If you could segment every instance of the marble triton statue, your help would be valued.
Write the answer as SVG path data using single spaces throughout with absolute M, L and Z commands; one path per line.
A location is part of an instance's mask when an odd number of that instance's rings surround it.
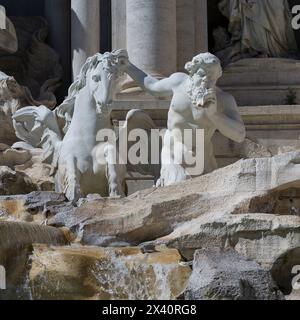
M 174 134 L 175 129 L 179 130 L 183 133 L 184 129 L 204 129 L 204 157 L 205 161 L 204 168 L 204 173 L 208 173 L 218 168 L 214 154 L 213 145 L 211 140 L 217 129 L 225 136 L 239 143 L 243 142 L 246 134 L 244 124 L 238 111 L 236 102 L 233 96 L 224 92 L 216 86 L 217 80 L 222 76 L 222 70 L 220 60 L 215 56 L 209 53 L 204 53 L 196 56 L 185 67 L 188 73 L 176 73 L 165 79 L 159 80 L 145 73 L 129 62 L 127 72 L 140 86 L 151 94 L 157 96 L 172 97 L 168 118 L 168 129 L 165 135 L 165 139 L 162 151 L 162 163 L 161 176 L 158 185 L 163 186 L 169 185 L 190 178 L 184 164 L 182 165 L 175 163 L 164 164 L 164 157 L 171 154 L 172 159 L 176 159 L 176 147 L 168 151 L 169 145 L 165 142 L 173 139 L 174 144 L 176 144 L 176 134 Z

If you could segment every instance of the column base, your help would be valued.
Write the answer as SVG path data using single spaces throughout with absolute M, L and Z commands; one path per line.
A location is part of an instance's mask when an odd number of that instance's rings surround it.
M 120 92 L 124 93 L 137 91 L 137 92 L 141 91 L 141 89 L 138 85 L 131 77 L 127 76 L 123 84 L 122 85 L 122 91 Z M 166 76 L 164 76 L 158 73 L 149 73 L 150 76 L 158 80 L 160 80 L 166 78 Z

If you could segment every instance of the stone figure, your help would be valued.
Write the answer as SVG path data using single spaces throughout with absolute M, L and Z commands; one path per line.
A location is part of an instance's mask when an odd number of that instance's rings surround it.
M 13 125 L 12 116 L 16 111 L 28 105 L 37 106 L 41 105 L 42 102 L 34 99 L 31 94 L 30 90 L 27 88 L 22 86 L 12 77 L 0 71 L 0 97 L 1 101 L 0 106 L 0 143 L 4 143 L 10 145 L 18 141 L 15 132 Z
M 6 74 L 12 77 L 21 85 L 28 88 L 33 98 L 42 104 L 52 109 L 58 104 L 54 92 L 60 87 L 63 73 L 59 55 L 51 47 L 47 45 L 46 41 L 48 34 L 48 25 L 46 20 L 41 17 L 11 17 L 11 22 L 15 32 L 16 38 L 10 37 L 12 45 L 17 46 L 17 51 L 8 54 L 0 51 L 0 70 Z
M 178 130 L 183 136 L 185 128 L 194 131 L 198 129 L 204 129 L 204 173 L 208 173 L 217 168 L 217 164 L 214 154 L 213 145 L 211 139 L 217 129 L 225 136 L 239 143 L 243 142 L 245 138 L 245 129 L 244 124 L 239 114 L 234 97 L 229 94 L 224 92 L 216 86 L 216 82 L 222 76 L 222 70 L 219 59 L 215 56 L 209 53 L 204 53 L 196 56 L 185 67 L 189 74 L 179 73 L 172 74 L 169 78 L 158 80 L 140 70 L 130 62 L 126 71 L 140 86 L 151 94 L 158 96 L 172 97 L 171 105 L 168 116 L 168 129 L 165 135 L 161 158 L 162 163 L 161 176 L 158 185 L 165 186 L 187 179 L 189 175 L 187 166 L 176 162 L 176 158 L 181 156 L 181 147 L 182 140 L 178 141 L 177 136 Z M 196 146 L 193 144 L 192 149 L 187 149 L 187 152 L 193 152 Z M 171 158 L 171 162 L 164 161 L 164 158 Z
M 220 57 L 225 64 L 244 58 L 253 57 L 295 57 L 297 50 L 297 46 L 291 23 L 291 15 L 289 5 L 287 0 L 221 0 L 218 5 L 221 12 L 229 21 L 229 25 L 228 30 L 231 36 L 231 44 L 216 54 Z M 216 41 L 219 39 L 215 36 Z
M 5 29 L 0 29 L 0 50 L 10 53 L 15 53 L 18 49 L 18 41 L 15 27 L 9 18 L 5 17 L 6 21 L 5 23 L 6 27 Z
M 42 104 L 53 109 L 56 105 L 56 98 L 53 92 L 61 85 L 62 72 L 62 68 L 59 62 L 59 57 L 52 48 L 45 43 L 48 32 L 46 20 L 40 17 L 13 17 L 10 19 L 6 17 L 6 29 L 0 29 L 0 95 L 1 99 L 0 108 L 0 142 L 11 145 L 17 141 L 12 121 L 12 115 L 19 109 L 28 105 L 37 106 Z
M 68 199 L 74 201 L 89 194 L 97 194 L 114 197 L 125 195 L 125 183 L 126 165 L 115 163 L 111 160 L 117 152 L 116 147 L 109 141 L 98 140 L 98 134 L 100 129 L 114 130 L 111 116 L 113 95 L 116 91 L 128 59 L 127 50 L 116 50 L 111 53 L 97 54 L 89 58 L 83 66 L 79 75 L 69 89 L 69 95 L 61 105 L 52 112 L 44 106 L 23 108 L 16 113 L 13 118 L 17 136 L 26 142 L 34 146 L 42 145 L 45 152 L 45 161 L 52 164 L 52 174 L 55 178 L 55 187 L 57 192 L 64 193 Z M 128 115 L 123 130 L 133 129 L 139 126 L 154 126 L 150 118 L 140 110 L 131 110 Z

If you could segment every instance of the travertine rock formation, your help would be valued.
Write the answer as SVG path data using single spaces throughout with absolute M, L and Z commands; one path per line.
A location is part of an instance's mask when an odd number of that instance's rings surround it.
M 0 219 L 4 220 L 23 221 L 40 223 L 44 222 L 55 215 L 60 212 L 66 212 L 71 211 L 75 209 L 70 203 L 66 202 L 64 195 L 53 192 L 42 192 L 36 191 L 29 194 L 10 196 L 0 196 L 0 213 L 1 211 Z
M 57 245 L 68 245 L 68 240 L 64 232 L 58 229 L 45 226 L 40 226 L 35 224 L 15 222 L 0 221 L 0 265 L 4 266 L 6 270 L 6 274 L 7 290 L 0 290 L 0 300 L 5 299 L 30 299 L 30 291 L 27 285 L 27 281 L 26 277 L 28 265 L 27 264 L 28 258 L 31 253 L 32 244 L 37 243 Z
M 288 255 L 291 250 L 300 247 L 300 222 L 299 211 L 300 205 L 298 197 L 300 172 L 299 167 L 299 152 L 293 152 L 270 158 L 265 158 L 242 160 L 237 163 L 208 175 L 169 187 L 161 189 L 154 188 L 140 192 L 126 199 L 113 200 L 107 199 L 98 199 L 85 202 L 72 212 L 58 214 L 50 221 L 54 226 L 66 225 L 77 234 L 78 238 L 83 244 L 104 246 L 139 245 L 147 251 L 166 246 L 177 249 L 187 259 L 192 261 L 194 252 L 200 248 L 220 248 L 224 250 L 233 249 L 258 263 L 266 270 L 271 270 L 280 256 Z M 291 284 L 285 281 L 281 288 L 287 293 L 291 293 Z M 283 278 L 279 275 L 276 282 L 281 283 Z M 296 260 L 300 263 L 300 256 L 297 256 Z
M 0 166 L 0 195 L 24 194 L 25 194 L 36 190 L 36 186 L 32 183 L 31 179 L 25 174 L 20 172 L 16 172 L 5 166 Z
M 13 168 L 18 172 L 22 172 L 31 178 L 32 182 L 36 185 L 37 190 L 44 191 L 54 191 L 55 187 L 54 179 L 51 175 L 52 166 L 44 162 L 44 153 L 42 149 L 38 148 L 31 148 L 27 150 L 20 148 L 21 152 L 26 152 L 30 155 L 30 159 L 19 164 Z M 18 143 L 13 146 L 14 148 Z
M 201 232 L 201 226 L 206 230 L 206 226 L 211 222 L 212 228 L 208 233 L 214 230 L 222 230 L 222 224 L 226 226 L 236 219 L 236 225 L 247 230 L 255 230 L 263 224 L 259 223 L 255 225 L 255 221 L 265 220 L 270 222 L 266 224 L 265 231 L 269 228 L 276 229 L 276 225 L 272 227 L 271 222 L 276 219 L 286 228 L 297 229 L 300 217 L 277 217 L 273 214 L 288 215 L 294 213 L 293 208 L 299 207 L 299 201 L 292 193 L 299 187 L 300 167 L 298 161 L 300 154 L 296 152 L 269 158 L 242 160 L 232 165 L 196 179 L 165 188 L 155 188 L 143 191 L 124 199 L 115 200 L 109 199 L 101 199 L 85 203 L 75 211 L 73 215 L 60 213 L 52 220 L 52 225 L 64 225 L 75 230 L 80 230 L 83 244 L 110 245 L 120 241 L 130 244 L 137 244 L 152 240 L 164 244 L 177 243 L 186 248 L 196 248 L 203 244 L 195 236 Z M 284 199 L 285 194 L 294 204 L 286 203 Z M 254 221 L 253 225 L 242 222 L 247 220 Z M 217 240 L 225 243 L 227 239 Z M 220 221 L 216 225 L 214 221 Z M 225 236 L 227 231 L 225 226 Z
M 44 154 L 42 149 L 30 147 L 25 144 L 26 143 L 18 142 L 11 147 L 5 144 L 0 144 L 0 166 L 8 167 L 17 174 L 21 175 L 25 175 L 29 177 L 33 185 L 35 186 L 33 190 L 48 191 L 54 191 L 55 187 L 53 178 L 50 174 L 51 170 L 51 165 L 44 163 Z M 15 194 L 13 190 L 11 193 L 6 194 Z
M 245 258 L 232 250 L 220 251 L 219 249 L 209 250 L 204 249 L 202 250 L 197 250 L 195 254 L 193 266 L 193 271 L 189 281 L 189 286 L 185 293 L 185 298 L 189 300 L 280 300 L 284 298 L 283 294 L 279 290 L 275 284 L 269 272 L 263 269 L 256 263 Z
M 29 151 L 25 150 L 21 150 L 11 149 L 8 145 L 1 143 L 0 144 L 0 166 L 6 166 L 14 170 L 15 166 L 23 164 L 29 161 L 32 157 Z
M 35 223 L 47 223 L 55 227 L 67 227 L 64 235 L 74 246 L 57 248 L 35 246 L 32 261 L 24 258 L 29 268 L 30 287 L 34 298 L 72 299 L 127 298 L 182 298 L 185 291 L 185 298 L 204 298 L 225 299 L 229 296 L 234 299 L 283 299 L 281 292 L 289 299 L 297 299 L 297 293 L 292 287 L 292 268 L 300 263 L 300 203 L 299 199 L 300 185 L 300 152 L 292 152 L 273 157 L 243 160 L 207 175 L 165 188 L 152 188 L 123 199 L 109 199 L 91 195 L 75 204 L 68 202 L 63 195 L 51 192 L 36 192 L 26 195 L 0 197 L 1 220 L 31 221 Z M 191 278 L 177 266 L 194 265 L 194 272 Z M 175 272 L 177 290 L 169 289 L 171 269 Z M 168 271 L 153 275 L 151 264 L 151 260 L 159 269 Z M 121 288 L 116 286 L 116 279 L 127 279 L 127 274 L 131 274 L 131 282 L 123 280 Z M 146 267 L 135 270 L 136 262 L 146 261 Z M 199 264 L 204 263 L 207 272 L 197 272 Z M 166 266 L 163 261 L 169 257 L 170 252 L 174 260 Z M 160 288 L 162 282 L 167 289 L 163 294 Z M 223 281 L 222 286 L 216 279 L 220 274 Z M 55 279 L 59 279 L 60 286 L 51 284 L 57 284 Z M 235 260 L 234 267 L 228 263 Z M 189 277 L 189 286 L 186 292 L 187 282 Z M 45 266 L 41 271 L 40 262 Z M 276 284 L 271 281 L 271 275 Z M 125 274 L 121 272 L 125 268 Z
M 139 248 L 121 248 L 73 247 L 51 247 L 35 244 L 31 261 L 31 268 L 29 274 L 29 285 L 31 289 L 33 299 L 94 299 L 98 300 L 117 299 L 174 299 L 182 294 L 186 287 L 191 273 L 190 267 L 180 265 L 181 257 L 177 250 L 169 250 L 147 254 L 143 254 Z
M 1 263 L 10 257 L 3 255 L 7 251 L 11 251 L 36 243 L 40 243 L 57 245 L 61 245 L 68 244 L 68 242 L 63 231 L 56 228 L 51 227 L 47 226 L 41 226 L 36 224 L 24 223 L 16 222 L 0 221 L 0 251 Z

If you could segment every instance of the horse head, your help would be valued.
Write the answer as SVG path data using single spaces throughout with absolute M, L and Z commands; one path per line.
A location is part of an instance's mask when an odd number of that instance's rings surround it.
M 63 132 L 66 133 L 71 123 L 74 112 L 76 100 L 83 89 L 92 97 L 95 103 L 97 113 L 102 114 L 109 113 L 114 94 L 116 94 L 119 89 L 119 85 L 121 82 L 121 77 L 125 72 L 128 60 L 128 54 L 126 50 L 120 49 L 121 50 L 116 50 L 102 54 L 98 53 L 93 56 L 88 58 L 74 82 L 69 89 L 68 95 L 62 104 L 55 109 L 55 112 L 60 122 L 64 122 Z
M 113 97 L 118 91 L 121 77 L 124 73 L 126 66 L 126 60 L 128 60 L 128 55 L 126 50 L 115 50 L 112 52 L 106 53 L 102 55 L 97 55 L 95 61 L 90 69 L 87 73 L 86 80 L 86 84 L 90 90 L 90 94 L 93 96 L 96 103 L 97 113 L 105 113 L 110 111 L 110 107 L 113 101 Z

